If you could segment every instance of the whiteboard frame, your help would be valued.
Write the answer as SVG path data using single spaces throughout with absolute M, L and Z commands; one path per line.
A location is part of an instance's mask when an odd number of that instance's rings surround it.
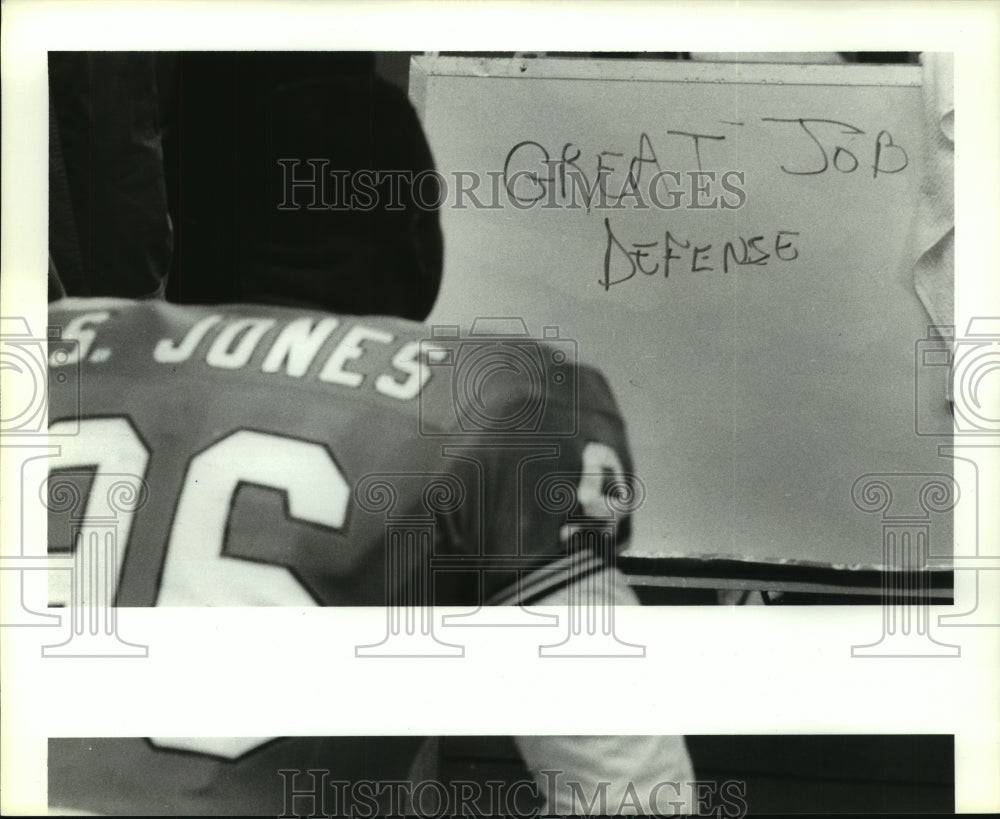
M 499 57 L 495 58 L 423 55 L 411 57 L 409 96 L 419 114 L 423 117 L 427 79 L 431 77 L 466 77 L 537 80 L 567 79 L 670 83 L 716 82 L 728 84 L 769 85 L 826 85 L 919 87 L 923 84 L 921 66 L 915 65 L 744 63 L 722 62 L 716 63 L 673 60 L 615 60 L 595 58 L 555 57 Z
M 604 59 L 590 57 L 587 51 L 578 56 L 468 56 L 427 53 L 410 57 L 409 96 L 423 123 L 425 118 L 428 87 L 431 78 L 464 78 L 490 80 L 566 80 L 669 84 L 710 84 L 762 86 L 807 86 L 922 88 L 923 68 L 919 65 L 877 64 L 812 64 L 771 62 L 709 62 L 663 59 Z M 693 560 L 708 566 L 714 588 L 734 587 L 748 589 L 773 588 L 776 574 L 767 579 L 735 579 L 716 574 L 715 566 L 743 565 L 761 571 L 809 571 L 821 565 L 828 576 L 824 586 L 793 579 L 784 590 L 807 591 L 849 590 L 860 582 L 853 576 L 868 570 L 881 574 L 891 571 L 877 559 L 858 563 L 779 557 L 749 557 L 696 549 L 667 553 L 648 553 L 633 546 L 625 554 L 641 563 L 655 563 L 666 566 Z M 664 586 L 691 586 L 691 577 L 678 582 L 666 576 L 651 576 L 637 568 L 636 585 Z M 951 570 L 938 573 L 948 587 L 942 598 L 951 601 L 953 578 Z M 864 593 L 879 593 L 878 582 L 864 587 Z

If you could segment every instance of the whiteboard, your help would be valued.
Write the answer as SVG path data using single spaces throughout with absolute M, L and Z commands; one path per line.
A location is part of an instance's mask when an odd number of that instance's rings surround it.
M 883 534 L 888 515 L 923 515 L 930 523 L 932 553 L 951 554 L 951 514 L 928 514 L 909 493 L 913 476 L 951 475 L 951 460 L 937 453 L 943 438 L 917 435 L 917 412 L 924 428 L 951 429 L 942 372 L 919 362 L 930 321 L 913 290 L 911 234 L 923 159 L 920 70 L 917 66 L 803 66 L 555 59 L 489 59 L 433 56 L 413 58 L 410 87 L 446 189 L 441 212 L 445 241 L 444 284 L 430 322 L 461 325 L 467 332 L 477 316 L 521 316 L 533 336 L 557 325 L 560 337 L 576 340 L 579 360 L 598 366 L 608 378 L 624 414 L 646 501 L 636 514 L 631 549 L 634 554 L 867 566 L 883 566 Z M 906 475 L 890 510 L 861 510 L 851 497 L 856 481 L 874 472 Z

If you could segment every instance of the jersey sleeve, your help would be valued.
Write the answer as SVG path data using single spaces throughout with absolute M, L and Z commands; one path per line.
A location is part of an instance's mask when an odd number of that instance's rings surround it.
M 544 803 L 541 814 L 563 816 L 598 815 L 642 815 L 683 816 L 692 812 L 691 791 L 694 781 L 693 766 L 683 737 L 676 735 L 656 736 L 519 736 L 515 741 L 528 769 L 535 778 Z
M 537 428 L 521 436 L 479 434 L 445 450 L 462 462 L 463 483 L 472 489 L 458 513 L 446 522 L 446 539 L 480 576 L 482 600 L 472 602 L 494 605 L 538 603 L 586 578 L 613 569 L 617 553 L 627 544 L 631 511 L 641 493 L 634 475 L 624 422 L 607 382 L 597 370 L 582 366 L 577 369 L 576 394 L 559 393 L 546 405 Z M 510 405 L 525 406 L 524 397 L 506 393 L 501 397 Z

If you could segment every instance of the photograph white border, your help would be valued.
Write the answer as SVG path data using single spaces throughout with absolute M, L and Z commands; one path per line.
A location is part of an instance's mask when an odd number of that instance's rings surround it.
M 881 615 L 870 608 L 783 608 L 668 607 L 619 610 L 619 632 L 650 647 L 644 660 L 542 660 L 515 629 L 482 636 L 463 660 L 355 660 L 353 650 L 359 634 L 380 633 L 382 610 L 126 610 L 121 615 L 121 631 L 151 646 L 148 660 L 42 660 L 40 629 L 2 630 L 2 812 L 45 813 L 45 741 L 49 735 L 501 734 L 592 733 L 946 733 L 956 735 L 956 808 L 962 812 L 999 810 L 1000 649 L 997 628 L 948 629 L 948 638 L 963 647 L 959 659 L 851 659 L 850 645 L 877 639 Z M 305 49 L 328 50 L 755 50 L 954 51 L 956 60 L 956 271 L 956 327 L 998 302 L 996 228 L 1000 222 L 1000 143 L 997 102 L 1000 98 L 1000 5 L 995 2 L 887 3 L 812 2 L 582 3 L 271 2 L 157 3 L 28 2 L 7 0 L 2 29 L 2 313 L 27 317 L 32 329 L 46 326 L 47 186 L 46 54 L 50 50 Z M 958 571 L 955 607 L 932 612 L 962 611 L 972 587 Z M 1 489 L 17 478 L 10 451 L 0 453 Z M 4 508 L 1 537 L 19 537 L 17 517 Z M 958 520 L 956 538 L 969 537 L 974 522 Z M 44 531 L 44 521 L 26 521 L 28 531 Z

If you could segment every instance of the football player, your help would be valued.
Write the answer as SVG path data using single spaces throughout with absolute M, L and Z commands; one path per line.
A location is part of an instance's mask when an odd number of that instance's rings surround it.
M 255 304 L 197 307 L 150 301 L 66 298 L 52 304 L 50 316 L 62 339 L 51 343 L 50 433 L 61 450 L 50 466 L 49 497 L 72 485 L 76 507 L 50 502 L 50 551 L 65 554 L 116 515 L 113 598 L 118 606 L 408 605 L 416 611 L 435 606 L 564 602 L 573 589 L 614 588 L 614 602 L 632 602 L 627 586 L 608 563 L 613 554 L 566 532 L 589 515 L 614 515 L 605 484 L 629 491 L 630 459 L 624 427 L 606 383 L 596 370 L 578 364 L 554 341 L 479 335 L 437 338 L 420 324 L 387 317 L 365 317 Z M 342 779 L 373 779 L 372 753 L 353 746 L 378 746 L 380 779 L 402 779 L 410 741 L 286 739 L 261 744 L 133 740 L 56 740 L 49 749 L 52 804 L 107 812 L 232 813 L 278 810 L 284 793 L 277 767 L 306 770 L 320 759 Z M 73 607 L 97 602 L 73 596 L 73 585 L 53 585 L 53 604 Z M 113 487 L 127 486 L 131 502 L 115 507 Z M 576 496 L 561 506 L 545 496 L 561 490 Z M 621 545 L 628 519 L 619 519 L 611 543 Z M 679 738 L 665 738 L 667 758 L 677 758 Z M 532 759 L 544 758 L 539 738 L 533 738 Z M 89 550 L 80 571 L 101 571 L 92 564 Z M 59 379 L 68 368 L 78 368 L 78 377 Z M 410 545 L 392 538 L 412 532 Z M 394 520 L 410 522 L 393 534 Z

